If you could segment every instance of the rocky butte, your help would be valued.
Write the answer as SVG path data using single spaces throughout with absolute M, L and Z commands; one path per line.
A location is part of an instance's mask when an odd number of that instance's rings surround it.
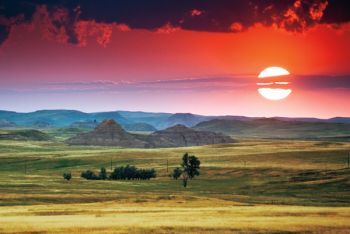
M 163 130 L 157 131 L 149 135 L 131 134 L 124 130 L 118 123 L 113 120 L 105 120 L 100 124 L 91 132 L 79 134 L 67 140 L 66 143 L 73 145 L 90 145 L 111 146 L 115 146 L 133 148 L 154 148 L 175 147 L 196 146 L 212 144 L 216 144 L 231 143 L 235 141 L 232 138 L 223 134 L 205 131 L 197 131 L 182 125 L 177 125 Z

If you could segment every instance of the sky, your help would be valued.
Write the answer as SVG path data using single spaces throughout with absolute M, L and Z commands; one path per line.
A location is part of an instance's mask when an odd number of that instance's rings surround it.
M 181 113 L 187 112 L 210 115 L 278 116 L 325 118 L 350 115 L 350 2 L 339 0 L 276 1 L 240 0 L 156 0 L 140 1 L 136 0 L 120 1 L 65 0 L 47 1 L 1 0 L 0 5 L 0 109 L 24 112 L 46 109 L 74 109 L 89 112 L 123 110 Z M 284 100 L 272 101 L 261 96 L 257 90 L 258 75 L 264 69 L 271 66 L 280 66 L 292 73 L 279 81 L 287 81 L 292 93 Z

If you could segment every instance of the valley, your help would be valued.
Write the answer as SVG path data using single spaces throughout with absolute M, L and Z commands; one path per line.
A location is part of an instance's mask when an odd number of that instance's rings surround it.
M 5 233 L 19 232 L 24 233 L 42 232 L 55 233 L 70 232 L 103 233 L 164 233 L 173 232 L 194 233 L 198 232 L 207 233 L 218 230 L 223 233 L 265 233 L 278 232 L 345 233 L 349 232 L 350 192 L 350 171 L 347 167 L 347 156 L 350 148 L 350 144 L 345 142 L 306 141 L 296 140 L 267 140 L 245 139 L 234 143 L 191 147 L 143 149 L 134 149 L 103 146 L 69 146 L 62 142 L 0 140 L 0 232 Z M 87 169 L 99 170 L 103 166 L 110 172 L 113 167 L 131 164 L 141 168 L 155 168 L 158 178 L 147 181 L 91 181 L 80 178 L 80 173 Z M 186 152 L 195 155 L 202 161 L 200 176 L 189 182 L 188 188 L 183 188 L 181 181 L 170 178 L 169 173 L 180 164 L 182 155 Z M 62 178 L 62 174 L 68 171 L 72 173 L 73 179 L 68 182 Z

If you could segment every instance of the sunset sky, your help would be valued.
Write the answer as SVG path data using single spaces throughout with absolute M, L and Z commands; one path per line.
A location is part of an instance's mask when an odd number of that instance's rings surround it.
M 48 1 L 2 0 L 0 6 L 0 109 L 24 112 L 42 109 L 75 109 L 90 112 L 120 110 L 131 110 L 165 112 L 187 112 L 211 115 L 279 116 L 318 117 L 350 116 L 350 2 L 342 0 L 277 1 L 237 0 L 155 0 L 95 1 L 85 0 Z M 291 84 L 293 91 L 287 98 L 279 101 L 271 101 L 262 97 L 257 91 L 258 74 L 268 66 L 281 66 L 292 74 L 286 78 Z

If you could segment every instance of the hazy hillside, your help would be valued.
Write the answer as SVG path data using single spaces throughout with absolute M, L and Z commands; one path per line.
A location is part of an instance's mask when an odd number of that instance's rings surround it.
M 153 126 L 149 124 L 145 123 L 135 123 L 133 124 L 128 124 L 123 126 L 124 129 L 128 131 L 143 132 L 153 132 L 158 130 Z
M 95 128 L 98 124 L 97 120 L 87 120 L 85 121 L 79 121 L 75 122 L 70 125 L 70 128 L 76 128 L 87 129 L 91 129 Z
M 117 111 L 120 115 L 131 122 L 136 123 L 145 123 L 153 126 L 157 128 L 161 127 L 159 125 L 168 119 L 172 114 L 170 113 L 157 113 L 151 112 L 131 111 Z
M 98 122 L 101 122 L 106 119 L 112 119 L 116 121 L 122 125 L 127 124 L 133 123 L 132 122 L 132 121 L 125 118 L 120 114 L 116 111 L 112 111 L 114 112 L 102 112 L 92 113 L 88 114 L 89 117 L 87 118 L 95 120 Z
M 55 127 L 61 127 L 68 126 L 72 123 L 76 121 L 81 121 L 89 119 L 89 114 L 83 112 L 72 110 L 43 110 L 27 113 L 22 113 L 2 111 L 0 113 L 0 119 L 5 119 L 5 120 L 13 122 L 19 126 L 31 126 L 35 127 L 37 124 Z
M 153 126 L 158 129 L 163 129 L 180 124 L 184 125 L 188 127 L 192 127 L 198 123 L 207 120 L 212 119 L 212 117 L 208 116 L 197 115 L 189 113 L 174 113 L 176 114 L 166 113 L 135 112 L 125 111 L 118 111 L 122 116 L 130 121 L 137 123 L 146 123 Z
M 50 136 L 45 133 L 42 132 L 37 130 L 33 130 L 29 129 L 31 130 L 9 130 L 3 131 L 5 130 L 0 130 L 0 140 L 24 140 L 41 141 L 45 141 L 50 140 Z
M 222 120 L 216 119 L 199 123 L 193 129 L 218 132 L 233 136 L 234 137 L 253 137 L 276 138 L 309 138 L 332 137 L 350 136 L 350 124 L 342 123 L 312 122 L 284 121 L 273 118 L 268 118 L 264 119 L 259 119 L 250 121 L 228 120 Z
M 22 113 L 7 111 L 0 111 L 0 127 L 5 128 L 11 127 L 44 129 L 47 128 L 63 128 L 67 127 L 80 128 L 93 128 L 99 123 L 106 119 L 113 119 L 127 129 L 163 129 L 180 124 L 188 127 L 192 127 L 204 121 L 208 121 L 216 119 L 226 120 L 219 124 L 221 128 L 222 123 L 231 123 L 235 123 L 231 131 L 224 126 L 222 130 L 231 133 L 237 134 L 237 132 L 242 131 L 242 135 L 253 134 L 261 135 L 262 131 L 271 131 L 270 127 L 265 125 L 270 123 L 272 119 L 268 119 L 268 123 L 260 121 L 262 118 L 241 116 L 207 116 L 188 113 L 162 113 L 131 111 L 117 111 L 89 113 L 73 110 L 42 110 L 34 112 Z M 335 134 L 338 130 L 342 135 L 346 129 L 341 129 L 343 125 L 323 125 L 318 123 L 350 123 L 350 118 L 344 117 L 337 117 L 329 119 L 303 118 L 276 117 L 272 120 L 278 121 L 280 130 L 273 133 L 275 134 L 265 132 L 264 135 L 281 135 L 284 137 L 287 129 L 293 129 L 293 132 L 287 132 L 294 136 L 306 133 L 305 137 L 308 137 L 311 133 L 306 130 L 311 126 L 299 123 L 308 123 L 312 124 L 311 128 L 312 130 L 318 126 L 322 128 L 316 131 L 321 131 L 325 134 L 330 133 Z M 286 127 L 285 125 L 291 123 Z M 326 129 L 331 128 L 331 130 Z
M 273 118 L 285 121 L 291 121 L 308 122 L 318 122 L 335 123 L 350 123 L 350 118 L 346 117 L 336 117 L 327 119 L 311 118 L 302 118 L 280 117 L 275 117 Z
M 0 128 L 11 128 L 16 126 L 16 124 L 7 120 L 0 119 Z
M 168 117 L 165 121 L 160 124 L 160 128 L 165 128 L 177 125 L 178 124 L 185 125 L 183 126 L 191 127 L 203 121 L 209 120 L 213 117 L 198 115 L 197 115 L 189 113 L 177 113 Z

